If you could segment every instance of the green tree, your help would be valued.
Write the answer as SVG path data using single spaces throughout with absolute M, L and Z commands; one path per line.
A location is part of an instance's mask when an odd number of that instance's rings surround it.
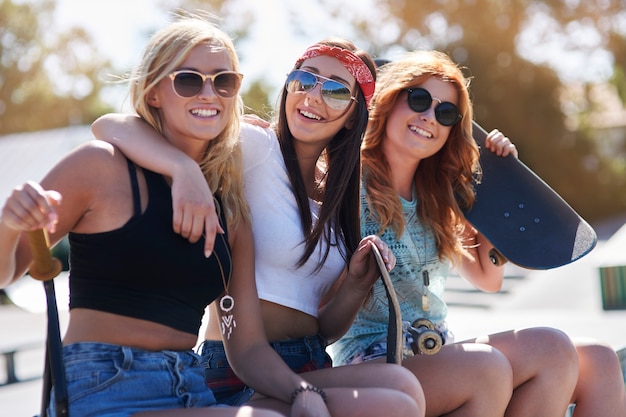
M 89 123 L 101 114 L 112 109 L 102 100 L 101 93 L 106 86 L 106 78 L 112 71 L 108 60 L 100 56 L 85 29 L 71 28 L 62 33 L 51 33 L 47 24 L 52 21 L 55 4 L 55 0 L 23 1 L 0 0 L 0 134 L 24 131 L 32 131 Z
M 384 24 L 379 21 L 376 26 L 359 23 L 360 35 L 374 43 L 372 50 L 383 55 L 387 51 L 401 48 L 407 50 L 427 47 L 446 51 L 460 64 L 466 67 L 471 81 L 476 120 L 488 129 L 496 127 L 513 139 L 520 151 L 521 158 L 586 218 L 593 220 L 626 211 L 626 188 L 623 165 L 623 150 L 607 155 L 600 153 L 596 126 L 580 125 L 576 131 L 567 128 L 561 93 L 565 86 L 550 62 L 532 62 L 520 52 L 524 47 L 522 34 L 532 32 L 537 39 L 535 47 L 540 48 L 558 35 L 568 48 L 590 53 L 596 48 L 605 48 L 617 58 L 622 55 L 621 64 L 616 64 L 616 74 L 623 73 L 624 32 L 619 32 L 620 23 L 624 18 L 624 0 L 588 1 L 509 0 L 431 1 L 390 0 L 386 2 L 388 14 L 383 19 L 397 28 L 397 35 L 377 43 L 379 28 Z M 587 45 L 579 32 L 586 29 L 593 31 L 600 38 L 596 45 Z M 575 115 L 579 120 L 587 118 L 594 107 L 586 96 L 581 112 Z M 543 28 L 539 22 L 545 22 L 550 25 Z

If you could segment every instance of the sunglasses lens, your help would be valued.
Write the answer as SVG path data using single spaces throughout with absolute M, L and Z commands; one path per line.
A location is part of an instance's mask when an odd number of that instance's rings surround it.
M 435 107 L 435 117 L 438 123 L 444 126 L 454 126 L 462 117 L 458 108 L 452 102 L 442 102 Z M 420 113 L 430 109 L 432 102 L 432 97 L 426 89 L 420 88 L 415 88 L 408 91 L 408 106 L 414 111 Z
M 408 96 L 408 104 L 411 109 L 416 112 L 423 112 L 429 109 L 432 103 L 432 98 L 429 92 L 422 88 L 416 88 L 409 91 Z
M 352 95 L 349 87 L 339 82 L 338 81 L 323 79 L 321 90 L 322 97 L 327 106 L 335 110 L 341 110 L 345 109 L 352 99 Z M 286 89 L 289 94 L 294 94 L 308 92 L 314 89 L 318 83 L 318 78 L 315 74 L 302 70 L 294 70 L 289 75 L 286 81 Z
M 202 78 L 199 74 L 192 72 L 179 72 L 174 79 L 174 87 L 177 94 L 183 97 L 192 97 L 200 93 L 203 87 L 204 83 Z
M 177 73 L 174 77 L 173 85 L 177 94 L 182 97 L 193 97 L 201 93 L 204 86 L 204 79 L 202 75 L 198 73 L 190 71 L 182 71 Z M 229 98 L 236 95 L 241 83 L 241 78 L 239 74 L 234 72 L 224 72 L 215 74 L 212 85 L 216 94 L 225 98 Z
M 352 97 L 350 89 L 343 84 L 336 81 L 327 80 L 322 83 L 322 96 L 326 104 L 331 108 L 335 110 L 343 110 L 350 102 Z
M 435 107 L 435 115 L 436 119 L 441 125 L 446 126 L 452 126 L 458 122 L 461 118 L 461 115 L 457 107 L 453 104 L 449 102 L 444 102 Z
M 217 75 L 213 82 L 213 86 L 217 94 L 225 98 L 229 98 L 235 96 L 240 86 L 241 79 L 238 74 L 234 73 L 226 72 Z
M 317 80 L 315 76 L 311 73 L 305 71 L 299 70 L 293 70 L 289 75 L 286 81 L 286 88 L 288 93 L 292 94 L 296 94 L 300 92 L 307 92 L 312 90 L 317 84 Z

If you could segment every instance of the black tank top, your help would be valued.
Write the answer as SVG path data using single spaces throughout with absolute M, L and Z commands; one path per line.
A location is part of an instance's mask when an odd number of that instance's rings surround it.
M 197 335 L 200 327 L 205 307 L 225 290 L 220 269 L 216 256 L 218 256 L 227 283 L 231 267 L 227 235 L 217 236 L 213 254 L 207 259 L 203 254 L 204 238 L 193 244 L 173 231 L 172 222 L 173 213 L 170 187 L 162 176 L 144 169 L 148 192 L 148 203 L 145 213 L 141 213 L 140 197 L 135 167 L 129 160 L 129 168 L 134 204 L 134 215 L 123 227 L 112 231 L 90 234 L 70 233 L 70 308 L 83 308 L 103 311 L 155 322 L 189 333 Z M 224 210 L 220 210 L 222 228 L 226 231 L 225 225 Z

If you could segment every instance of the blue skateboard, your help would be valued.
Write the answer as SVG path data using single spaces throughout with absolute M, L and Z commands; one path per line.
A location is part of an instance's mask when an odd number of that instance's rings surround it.
M 565 265 L 575 261 L 589 253 L 597 244 L 597 235 L 593 228 L 547 184 L 520 160 L 512 156 L 501 157 L 484 148 L 487 132 L 477 123 L 473 121 L 473 136 L 480 148 L 480 161 L 482 168 L 482 179 L 475 183 L 476 200 L 471 209 L 463 211 L 467 220 L 489 240 L 496 247 L 490 254 L 491 261 L 497 265 L 509 261 L 523 268 L 545 270 Z

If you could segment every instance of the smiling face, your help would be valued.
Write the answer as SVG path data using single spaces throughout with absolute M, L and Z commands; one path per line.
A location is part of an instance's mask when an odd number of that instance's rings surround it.
M 395 163 L 418 165 L 420 160 L 430 157 L 440 150 L 446 142 L 452 128 L 451 126 L 443 126 L 436 120 L 434 110 L 439 101 L 433 100 L 430 108 L 423 112 L 417 113 L 410 108 L 407 102 L 407 92 L 403 91 L 398 95 L 394 106 L 387 120 L 383 148 L 386 156 L 391 165 Z M 458 94 L 453 84 L 431 77 L 418 86 L 429 91 L 432 97 L 436 98 L 443 102 L 448 101 L 457 105 L 458 99 Z
M 297 142 L 314 143 L 325 146 L 348 121 L 356 108 L 353 101 L 346 110 L 336 110 L 329 107 L 322 98 L 321 85 L 317 84 L 311 91 L 294 94 L 287 94 L 285 105 L 287 122 L 290 130 Z M 349 86 L 353 93 L 356 89 L 356 80 L 344 66 L 335 58 L 323 55 L 305 60 L 299 68 L 327 78 L 339 81 Z
M 152 90 L 148 96 L 149 105 L 159 110 L 164 135 L 171 142 L 196 159 L 203 153 L 207 143 L 217 137 L 226 127 L 230 121 L 237 96 L 226 98 L 222 97 L 216 93 L 212 82 L 207 79 L 200 93 L 191 97 L 180 97 L 174 90 L 171 78 L 165 75 Z M 204 74 L 214 74 L 224 71 L 232 71 L 233 67 L 231 57 L 226 49 L 215 45 L 202 44 L 193 48 L 186 58 L 175 70 L 192 70 Z

